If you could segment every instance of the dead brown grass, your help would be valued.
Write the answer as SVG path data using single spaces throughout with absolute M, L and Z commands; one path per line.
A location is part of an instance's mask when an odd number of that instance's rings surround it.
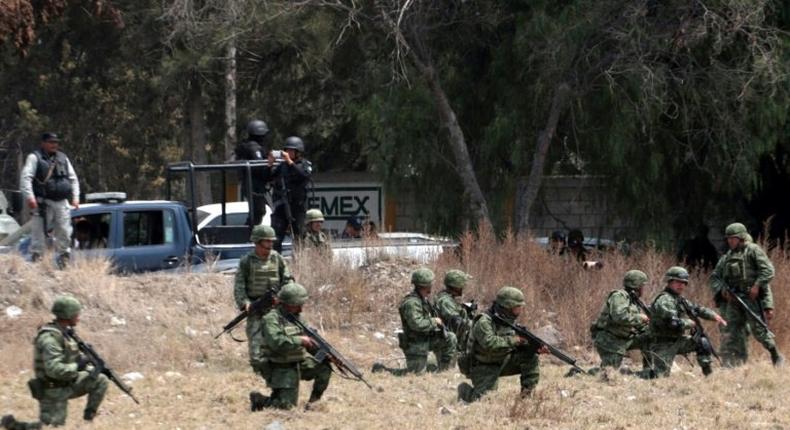
M 645 382 L 616 374 L 604 378 L 562 378 L 565 368 L 544 357 L 541 382 L 533 399 L 516 400 L 518 377 L 505 378 L 497 392 L 474 405 L 463 405 L 455 402 L 455 388 L 464 378 L 456 372 L 399 379 L 380 375 L 367 375 L 377 389 L 372 393 L 361 384 L 334 378 L 327 394 L 324 411 L 269 412 L 250 414 L 246 395 L 252 388 L 266 392 L 265 385 L 248 370 L 245 345 L 227 339 L 213 340 L 213 336 L 235 313 L 232 304 L 232 277 L 220 274 L 152 274 L 124 277 L 107 275 L 107 263 L 81 263 L 63 272 L 48 265 L 32 266 L 13 256 L 0 256 L 0 311 L 13 304 L 25 312 L 14 320 L 0 313 L 0 372 L 4 388 L 0 394 L 0 414 L 11 412 L 22 418 L 36 417 L 36 404 L 28 395 L 24 382 L 30 377 L 32 354 L 30 342 L 38 326 L 50 318 L 48 310 L 56 294 L 69 291 L 86 304 L 80 331 L 122 373 L 137 371 L 145 376 L 133 386 L 144 404 L 139 408 L 112 387 L 94 428 L 183 428 L 260 428 L 276 420 L 288 428 L 437 428 L 474 429 L 494 426 L 506 428 L 789 428 L 790 410 L 784 401 L 790 394 L 790 375 L 769 367 L 767 355 L 757 346 L 750 365 L 736 370 L 718 370 L 712 378 L 705 379 L 685 361 L 678 361 L 680 368 L 670 379 Z M 518 286 L 527 293 L 529 313 L 523 321 L 534 327 L 552 323 L 563 334 L 567 351 L 592 364 L 597 358 L 590 350 L 588 328 L 608 290 L 619 287 L 623 272 L 634 267 L 645 271 L 652 278 L 648 301 L 659 289 L 661 274 L 674 263 L 670 257 L 648 249 L 626 256 L 611 254 L 599 256 L 606 264 L 602 271 L 583 271 L 575 263 L 552 256 L 529 242 L 511 237 L 498 243 L 487 233 L 462 238 L 462 254 L 444 256 L 432 266 L 440 277 L 449 268 L 462 268 L 475 276 L 466 297 L 479 299 L 485 307 L 503 283 Z M 399 326 L 396 308 L 399 298 L 409 291 L 408 272 L 418 264 L 402 259 L 380 262 L 355 271 L 313 256 L 301 255 L 292 266 L 298 280 L 311 290 L 312 300 L 305 316 L 365 371 L 376 360 L 396 361 L 401 355 L 392 332 Z M 778 272 L 774 285 L 778 313 L 773 325 L 782 347 L 788 351 L 788 299 L 784 286 L 789 277 L 787 256 L 778 251 L 771 253 Z M 694 272 L 691 295 L 700 302 L 710 304 L 705 274 Z M 81 400 L 72 402 L 69 428 L 81 428 Z

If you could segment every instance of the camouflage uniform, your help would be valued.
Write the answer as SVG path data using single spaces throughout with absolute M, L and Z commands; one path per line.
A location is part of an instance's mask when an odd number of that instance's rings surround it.
M 280 304 L 265 315 L 262 320 L 264 361 L 261 368 L 261 372 L 272 392 L 271 397 L 263 400 L 262 406 L 289 409 L 298 403 L 299 380 L 314 380 L 309 402 L 318 401 L 328 386 L 332 372 L 328 360 L 319 363 L 303 346 L 301 338 L 304 334 L 301 328 L 286 319 L 287 314 L 282 304 Z M 284 286 L 279 295 L 281 303 L 290 305 L 303 304 L 307 297 L 305 289 L 299 284 L 289 284 Z
M 406 358 L 406 368 L 396 369 L 387 368 L 379 363 L 375 363 L 373 367 L 374 372 L 385 370 L 397 376 L 401 376 L 411 373 L 423 373 L 427 366 L 428 353 L 432 351 L 436 357 L 438 367 L 436 371 L 444 371 L 455 365 L 457 340 L 454 333 L 444 329 L 435 319 L 438 315 L 433 306 L 427 299 L 423 299 L 417 291 L 421 288 L 430 288 L 434 278 L 433 272 L 426 268 L 419 268 L 412 273 L 412 283 L 415 289 L 400 302 L 399 311 L 403 329 L 403 333 L 399 333 L 399 346 L 403 351 Z
M 306 212 L 305 221 L 308 227 L 305 230 L 301 238 L 301 243 L 307 247 L 314 248 L 324 252 L 328 252 L 332 250 L 329 243 L 329 237 L 322 231 L 315 232 L 309 227 L 312 222 L 324 222 L 324 217 L 321 211 L 317 209 L 311 209 Z
M 471 329 L 472 322 L 471 316 L 465 307 L 458 302 L 461 296 L 462 291 L 470 277 L 462 271 L 456 270 L 451 270 L 446 273 L 444 283 L 447 289 L 439 293 L 434 300 L 434 306 L 439 316 L 447 328 L 452 330 L 456 337 L 457 341 L 457 346 L 459 350 L 465 349 L 467 337 Z M 454 295 L 451 291 L 451 289 L 458 292 Z
M 594 345 L 601 359 L 601 367 L 610 367 L 619 368 L 627 351 L 637 349 L 642 350 L 646 349 L 649 338 L 647 334 L 647 320 L 643 319 L 644 313 L 637 304 L 638 298 L 633 291 L 639 289 L 647 282 L 648 278 L 643 272 L 636 270 L 631 270 L 624 276 L 624 289 L 616 290 L 609 293 L 597 320 L 591 327 L 591 331 Z
M 715 320 L 717 315 L 713 310 L 693 304 L 667 287 L 656 298 L 651 306 L 651 316 L 650 325 L 651 343 L 649 348 L 654 371 L 656 376 L 669 376 L 676 355 L 695 352 L 697 361 L 705 374 L 710 374 L 711 356 L 698 351 L 697 345 L 688 333 L 695 325 L 683 305 L 684 302 L 695 313 L 701 318 L 709 320 Z M 674 267 L 669 269 L 665 277 L 669 280 L 676 279 L 687 282 L 688 274 L 683 268 Z M 682 278 L 672 278 L 676 272 Z
M 466 373 L 472 382 L 472 386 L 466 383 L 459 384 L 458 393 L 460 399 L 469 402 L 475 401 L 491 390 L 496 390 L 499 378 L 503 376 L 519 375 L 523 394 L 530 393 L 539 382 L 539 360 L 535 349 L 524 343 L 511 327 L 496 323 L 490 314 L 484 313 L 476 317 L 470 334 L 466 353 L 469 357 L 469 367 Z M 499 316 L 508 321 L 515 322 L 516 317 L 506 310 L 524 304 L 522 292 L 512 287 L 503 287 L 497 295 L 497 299 L 494 306 Z
M 103 374 L 93 375 L 80 364 L 85 362 L 80 353 L 76 342 L 65 334 L 70 327 L 62 324 L 59 320 L 71 320 L 80 314 L 81 306 L 75 298 L 68 296 L 61 296 L 54 302 L 52 310 L 58 320 L 52 322 L 40 327 L 34 341 L 34 367 L 35 377 L 28 382 L 31 393 L 39 403 L 39 423 L 55 426 L 64 425 L 66 421 L 68 400 L 88 394 L 88 398 L 82 418 L 89 421 L 94 418 L 103 399 L 108 386 L 108 379 Z M 40 428 L 40 424 L 17 422 L 12 416 L 2 418 L 5 428 L 16 430 Z
M 734 250 L 729 250 L 718 262 L 710 278 L 710 284 L 723 317 L 728 321 L 728 325 L 721 328 L 721 355 L 725 365 L 734 366 L 743 364 L 748 358 L 748 337 L 750 333 L 770 352 L 774 363 L 779 362 L 779 355 L 773 334 L 752 320 L 738 303 L 725 301 L 722 294 L 732 288 L 756 314 L 762 317 L 763 311 L 774 308 L 773 297 L 770 282 L 774 277 L 774 267 L 768 257 L 758 244 L 752 243 L 744 225 L 735 223 L 727 227 L 727 235 L 742 238 L 742 244 Z M 747 293 L 754 284 L 759 288 L 758 300 L 752 300 Z
M 277 293 L 282 286 L 294 280 L 282 256 L 272 249 L 268 257 L 264 262 L 254 251 L 244 256 L 240 259 L 238 270 L 235 275 L 234 288 L 234 297 L 237 308 L 244 310 L 246 306 L 270 292 Z M 249 315 L 246 322 L 246 335 L 248 340 L 249 360 L 254 371 L 258 372 L 263 358 L 261 354 L 261 348 L 263 341 L 261 329 L 261 319 L 268 309 L 259 314 Z M 251 240 L 256 244 L 256 237 L 260 240 L 273 240 L 275 236 L 273 229 L 267 226 L 255 226 Z

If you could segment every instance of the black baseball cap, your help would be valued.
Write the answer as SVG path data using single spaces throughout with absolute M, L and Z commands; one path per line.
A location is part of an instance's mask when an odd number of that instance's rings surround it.
M 60 140 L 57 134 L 50 132 L 46 132 L 42 134 L 41 140 L 42 142 L 49 141 L 60 142 Z

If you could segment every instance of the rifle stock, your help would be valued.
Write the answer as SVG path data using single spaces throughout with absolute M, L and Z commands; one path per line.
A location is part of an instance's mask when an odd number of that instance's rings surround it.
M 686 312 L 694 322 L 696 326 L 692 338 L 697 346 L 699 352 L 712 354 L 721 364 L 721 359 L 714 347 L 712 342 L 705 332 L 695 307 L 684 298 L 680 297 L 680 302 L 686 311 Z
M 755 313 L 733 288 L 729 288 L 728 291 L 729 293 L 735 300 L 741 308 L 741 309 L 770 334 L 772 335 L 771 331 L 765 320 L 759 315 Z M 761 304 L 758 301 L 758 305 L 762 308 Z
M 240 313 L 224 326 L 222 331 L 215 336 L 214 339 L 218 338 L 224 334 L 230 332 L 250 315 L 260 314 L 273 306 L 274 302 L 274 292 L 270 289 L 265 295 L 259 298 L 250 304 L 249 312 L 246 310 L 241 311 Z

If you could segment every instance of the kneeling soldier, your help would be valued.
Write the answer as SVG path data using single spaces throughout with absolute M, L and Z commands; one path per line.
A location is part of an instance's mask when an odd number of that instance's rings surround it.
M 608 367 L 619 368 L 627 351 L 635 349 L 646 350 L 648 337 L 647 332 L 649 317 L 641 307 L 645 305 L 640 300 L 644 286 L 648 282 L 648 277 L 644 272 L 637 270 L 631 270 L 625 273 L 623 281 L 623 289 L 614 290 L 609 293 L 597 320 L 591 327 L 591 331 L 595 348 L 601 359 L 601 367 Z
M 726 326 L 726 321 L 711 309 L 696 305 L 683 298 L 682 294 L 688 285 L 689 275 L 685 268 L 675 266 L 668 269 L 664 277 L 666 288 L 656 298 L 651 307 L 650 329 L 652 340 L 650 347 L 651 358 L 656 376 L 669 376 L 675 355 L 696 352 L 696 358 L 706 376 L 712 372 L 711 365 L 711 353 L 700 346 L 686 331 L 693 332 L 700 329 L 692 319 L 693 314 L 704 319 L 715 321 L 722 326 Z
M 458 270 L 449 270 L 446 274 L 444 280 L 445 290 L 439 293 L 435 299 L 435 307 L 444 324 L 455 334 L 457 342 L 457 346 L 459 350 L 465 349 L 466 341 L 472 322 L 470 312 L 466 307 L 459 302 L 462 297 L 464 288 L 471 277 L 462 271 Z
M 261 367 L 261 372 L 272 392 L 269 398 L 257 392 L 250 393 L 251 409 L 257 411 L 267 407 L 290 409 L 298 403 L 299 380 L 314 380 L 312 391 L 309 399 L 310 403 L 318 401 L 328 386 L 331 375 L 331 368 L 327 359 L 320 363 L 309 353 L 317 348 L 314 341 L 303 333 L 301 328 L 288 320 L 288 316 L 298 318 L 308 297 L 306 289 L 299 284 L 291 283 L 282 287 L 278 295 L 278 305 L 264 316 L 262 321 L 264 362 Z
M 545 347 L 536 348 L 528 344 L 527 339 L 517 335 L 512 328 L 498 323 L 492 316 L 493 313 L 507 321 L 514 322 L 523 311 L 525 302 L 523 293 L 516 288 L 505 286 L 497 294 L 496 299 L 490 310 L 477 316 L 472 328 L 466 353 L 469 361 L 467 369 L 462 369 L 472 382 L 472 386 L 462 382 L 458 387 L 459 399 L 468 402 L 476 401 L 487 392 L 497 388 L 498 380 L 500 376 L 520 375 L 521 389 L 522 396 L 529 396 L 539 380 L 539 362 L 537 354 L 549 352 Z
M 419 374 L 425 372 L 427 365 L 428 353 L 432 351 L 436 357 L 438 367 L 435 371 L 444 371 L 454 366 L 456 358 L 456 336 L 445 328 L 436 310 L 428 300 L 435 274 L 428 268 L 419 268 L 412 273 L 411 282 L 414 286 L 413 291 L 402 299 L 399 309 L 402 324 L 403 332 L 399 334 L 399 345 L 405 354 L 407 367 L 403 369 L 390 369 L 379 363 L 374 363 L 372 372 L 387 371 L 397 376 L 402 376 L 409 373 Z
M 68 400 L 88 394 L 88 399 L 83 415 L 84 420 L 89 421 L 93 420 L 103 399 L 108 386 L 108 379 L 102 374 L 94 374 L 86 369 L 89 360 L 80 353 L 76 342 L 65 334 L 77 325 L 80 319 L 81 305 L 76 298 L 69 296 L 60 296 L 54 302 L 52 312 L 56 318 L 53 322 L 40 327 L 34 342 L 34 364 L 35 378 L 28 382 L 31 393 L 39 403 L 39 423 L 24 423 L 16 421 L 12 416 L 3 417 L 2 424 L 5 428 L 15 430 L 40 428 L 41 424 L 60 426 L 66 423 Z

